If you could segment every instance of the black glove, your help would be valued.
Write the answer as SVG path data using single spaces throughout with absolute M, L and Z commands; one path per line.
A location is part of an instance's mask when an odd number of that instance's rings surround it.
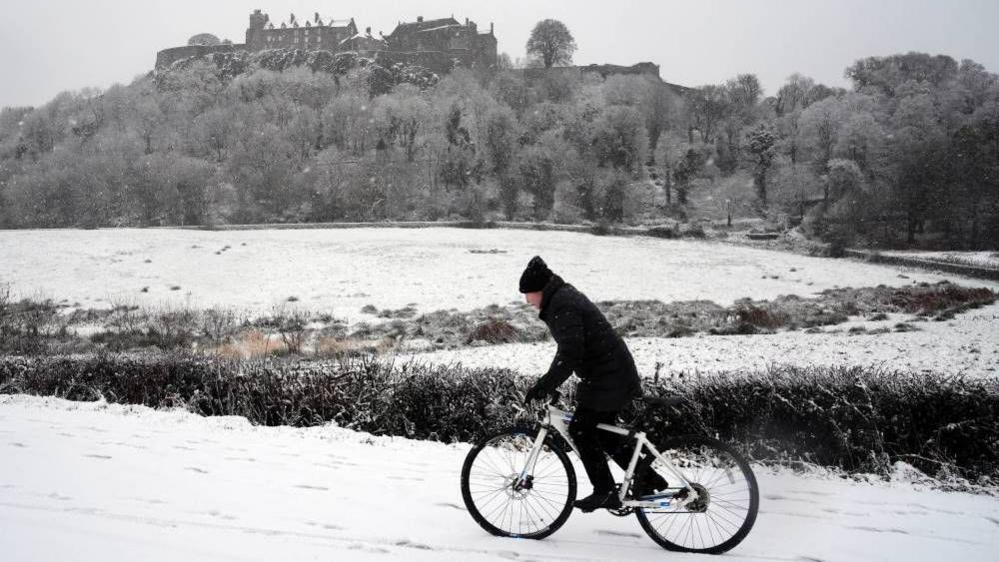
M 551 393 L 548 389 L 543 387 L 538 384 L 533 385 L 525 395 L 525 402 L 529 403 L 533 401 L 543 401 L 547 400 Z

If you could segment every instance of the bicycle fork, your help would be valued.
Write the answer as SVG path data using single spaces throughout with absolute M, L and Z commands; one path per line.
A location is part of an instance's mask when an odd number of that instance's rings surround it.
M 531 489 L 533 486 L 533 475 L 537 460 L 539 456 L 548 432 L 547 427 L 541 427 L 538 433 L 529 455 L 520 473 L 516 479 L 512 484 L 514 491 L 519 491 L 523 489 Z

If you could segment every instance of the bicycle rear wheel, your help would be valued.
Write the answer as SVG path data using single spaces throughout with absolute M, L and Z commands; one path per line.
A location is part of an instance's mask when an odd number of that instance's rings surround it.
M 461 474 L 461 487 L 464 503 L 475 521 L 488 532 L 497 536 L 540 539 L 550 535 L 563 525 L 571 513 L 576 495 L 576 479 L 572 465 L 565 452 L 549 439 L 545 442 L 526 486 L 520 484 L 520 475 L 532 450 L 537 433 L 535 429 L 515 428 L 498 433 L 476 444 L 466 457 Z
M 669 464 L 691 483 L 699 497 L 689 502 L 685 488 L 660 460 L 656 459 L 649 468 L 636 475 L 638 490 L 651 475 L 647 470 L 654 470 L 670 483 L 671 487 L 652 496 L 643 496 L 644 500 L 661 500 L 659 508 L 637 508 L 636 515 L 644 531 L 661 546 L 672 551 L 720 554 L 733 548 L 747 536 L 755 522 L 759 506 L 759 492 L 755 477 L 747 461 L 732 448 L 718 440 L 701 436 L 683 436 L 667 441 L 657 448 Z

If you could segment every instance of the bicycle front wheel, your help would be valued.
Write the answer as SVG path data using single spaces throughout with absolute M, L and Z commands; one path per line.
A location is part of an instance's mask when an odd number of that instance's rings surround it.
M 527 478 L 522 479 L 521 474 L 527 464 L 537 433 L 534 429 L 516 428 L 501 432 L 476 444 L 466 457 L 461 474 L 461 490 L 465 505 L 475 521 L 488 532 L 497 536 L 540 539 L 550 535 L 563 525 L 571 513 L 576 495 L 576 478 L 571 462 L 564 451 L 547 438 L 533 467 L 528 469 Z
M 755 477 L 747 461 L 732 448 L 718 440 L 701 436 L 685 436 L 666 441 L 661 447 L 656 444 L 663 459 L 656 459 L 647 470 L 655 470 L 671 487 L 641 499 L 660 502 L 658 507 L 636 509 L 636 515 L 644 531 L 661 546 L 672 551 L 720 554 L 732 549 L 744 539 L 754 525 L 759 505 L 759 492 Z M 671 471 L 666 468 L 667 464 L 680 473 L 697 493 L 696 500 Z M 635 476 L 639 487 L 651 477 L 650 472 L 645 471 Z

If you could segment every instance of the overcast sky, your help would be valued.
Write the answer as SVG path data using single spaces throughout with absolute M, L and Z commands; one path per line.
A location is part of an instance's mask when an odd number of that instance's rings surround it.
M 739 73 L 755 72 L 771 95 L 790 73 L 799 72 L 829 85 L 848 86 L 842 71 L 858 58 L 916 50 L 974 59 L 993 72 L 999 71 L 999 0 L 589 0 L 496 0 L 488 2 L 463 0 L 339 0 L 335 2 L 312 0 L 186 0 L 130 2 L 119 0 L 16 0 L 4 3 L 4 22 L 0 35 L 0 106 L 40 105 L 61 91 L 123 83 L 152 69 L 158 49 L 186 44 L 188 37 L 204 31 L 242 43 L 250 11 L 259 7 L 281 22 L 293 11 L 303 20 L 318 10 L 323 17 L 354 18 L 359 28 L 390 33 L 399 20 L 412 21 L 418 16 L 472 18 L 482 31 L 495 22 L 500 51 L 521 58 L 530 29 L 541 18 L 559 18 L 569 27 L 579 46 L 575 59 L 576 64 L 603 63 L 630 64 L 648 60 L 660 65 L 664 80 L 690 86 L 721 82 Z

